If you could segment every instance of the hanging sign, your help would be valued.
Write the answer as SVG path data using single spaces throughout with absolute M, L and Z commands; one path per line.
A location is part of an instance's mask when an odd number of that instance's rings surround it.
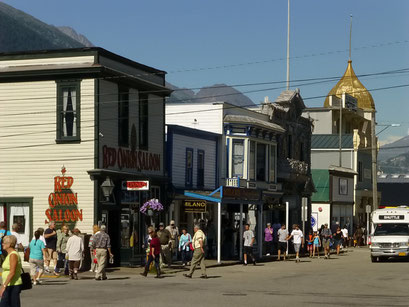
M 149 181 L 122 181 L 122 190 L 133 191 L 138 191 L 149 190 Z
M 47 218 L 45 221 L 46 224 L 51 221 L 55 221 L 58 229 L 62 224 L 73 224 L 75 225 L 77 221 L 83 221 L 83 210 L 78 208 L 78 194 L 73 192 L 72 187 L 74 183 L 74 177 L 65 176 L 66 170 L 64 166 L 61 171 L 62 176 L 58 176 L 54 177 L 54 191 L 49 194 L 48 201 L 49 208 L 44 212 Z
M 185 212 L 196 213 L 205 213 L 207 204 L 206 200 L 185 200 L 183 204 L 184 210 Z

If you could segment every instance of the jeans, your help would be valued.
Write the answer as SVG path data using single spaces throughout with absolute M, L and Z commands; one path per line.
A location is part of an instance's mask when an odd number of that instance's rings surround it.
M 64 262 L 64 274 L 67 275 L 68 275 L 69 269 L 68 265 L 68 261 L 66 259 L 66 254 L 64 253 L 58 253 L 58 260 L 63 260 Z M 56 273 L 60 273 L 61 269 L 62 268 L 56 268 L 55 271 Z
M 145 267 L 145 270 L 148 271 L 149 271 L 149 268 L 153 260 L 155 260 L 155 266 L 158 273 L 160 272 L 160 259 L 159 254 L 154 257 L 150 254 L 148 257 L 148 261 Z
M 191 259 L 191 252 L 189 251 L 183 250 L 181 251 L 182 259 L 182 263 L 184 264 L 190 261 Z
M 7 286 L 5 290 L 1 299 L 0 306 L 1 307 L 21 307 L 20 300 L 21 285 L 17 285 L 15 286 Z
M 265 242 L 266 246 L 266 254 L 272 254 L 273 250 L 272 252 L 272 243 L 274 242 L 270 241 L 267 241 Z

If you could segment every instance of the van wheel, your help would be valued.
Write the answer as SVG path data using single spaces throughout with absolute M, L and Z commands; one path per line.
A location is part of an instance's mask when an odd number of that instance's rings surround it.
M 371 256 L 371 262 L 376 262 L 377 261 L 377 257 Z

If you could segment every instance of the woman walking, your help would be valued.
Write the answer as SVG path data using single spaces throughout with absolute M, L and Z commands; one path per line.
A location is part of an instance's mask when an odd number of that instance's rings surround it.
M 43 273 L 44 269 L 44 260 L 46 251 L 44 242 L 40 238 L 40 231 L 36 230 L 34 234 L 34 239 L 30 242 L 29 246 L 30 250 L 29 260 L 30 268 L 30 272 L 33 281 L 33 285 L 41 284 L 40 279 Z
M 70 237 L 67 243 L 67 251 L 69 263 L 69 268 L 70 278 L 73 279 L 78 280 L 78 275 L 77 275 L 81 260 L 83 255 L 84 249 L 84 244 L 82 238 L 79 236 L 80 232 L 78 228 L 73 229 L 73 236 Z
M 182 264 L 183 266 L 187 265 L 188 261 L 189 263 L 191 259 L 191 254 L 190 245 L 192 241 L 191 239 L 191 235 L 189 233 L 188 234 L 186 229 L 182 229 L 182 235 L 180 236 L 179 243 L 179 252 L 181 252 L 182 258 Z
M 22 272 L 22 263 L 19 254 L 15 251 L 15 246 L 17 242 L 17 238 L 11 235 L 9 236 L 5 236 L 2 241 L 2 246 L 3 250 L 7 251 L 7 256 L 4 261 L 2 265 L 3 270 L 2 274 L 2 278 L 3 284 L 0 290 L 0 296 L 1 298 L 0 307 L 20 307 L 20 295 L 22 284 L 21 274 Z
M 317 257 L 320 258 L 319 253 L 319 249 L 321 245 L 321 242 L 319 234 L 316 232 L 314 232 L 313 243 L 313 257 L 315 257 L 315 250 L 317 253 Z
M 159 256 L 161 252 L 161 246 L 158 236 L 157 238 L 157 234 L 152 228 L 149 233 L 152 238 L 150 242 L 150 248 L 148 258 L 148 260 L 145 266 L 144 272 L 139 274 L 141 275 L 145 277 L 146 277 L 149 271 L 150 264 L 154 261 L 155 261 L 155 265 L 157 273 L 157 276 L 154 278 L 161 278 L 160 269 L 160 258 Z
M 334 240 L 334 244 L 336 247 L 336 251 L 338 256 L 340 252 L 340 247 L 342 243 L 342 239 L 343 237 L 342 232 L 340 227 L 338 226 L 336 231 L 333 236 Z
M 92 243 L 96 234 L 99 232 L 99 227 L 98 225 L 94 225 L 93 228 L 93 235 L 90 237 L 89 244 L 91 259 L 91 267 L 90 272 L 96 272 L 97 270 L 98 264 L 96 260 L 96 249 L 95 251 L 92 247 Z

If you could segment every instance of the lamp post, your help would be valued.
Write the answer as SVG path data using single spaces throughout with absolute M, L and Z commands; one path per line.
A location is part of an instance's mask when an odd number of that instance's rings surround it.
M 101 185 L 102 192 L 104 196 L 106 201 L 109 201 L 109 199 L 113 191 L 115 186 L 112 180 L 108 177 L 107 177 L 103 183 Z
M 377 133 L 375 134 L 378 135 L 384 131 L 391 127 L 399 127 L 402 125 L 398 124 L 377 124 L 377 126 L 384 126 L 384 128 L 380 131 Z

